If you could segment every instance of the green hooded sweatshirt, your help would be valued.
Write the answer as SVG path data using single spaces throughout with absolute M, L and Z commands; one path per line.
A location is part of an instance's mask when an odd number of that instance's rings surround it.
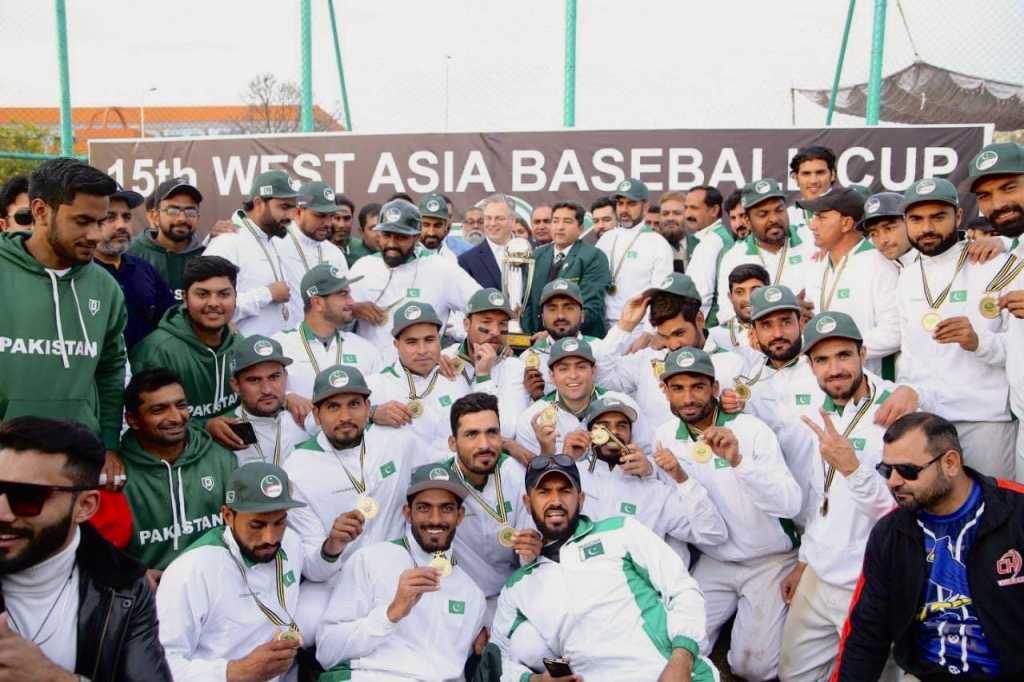
M 121 427 L 126 353 L 123 335 L 127 314 L 122 291 L 116 280 L 101 267 L 93 263 L 75 265 L 62 276 L 50 272 L 25 249 L 28 232 L 0 232 L 0 294 L 4 299 L 0 311 L 0 421 L 26 415 L 66 418 L 80 422 L 98 435 L 109 449 L 116 449 Z
M 129 358 L 133 374 L 152 368 L 167 368 L 175 372 L 182 381 L 192 420 L 201 426 L 212 417 L 229 412 L 238 402 L 238 397 L 229 384 L 231 373 L 229 366 L 230 353 L 241 337 L 225 326 L 221 345 L 213 350 L 196 336 L 184 306 L 180 304 L 169 309 L 155 330 L 133 348 Z
M 126 432 L 121 442 L 119 453 L 124 462 L 128 479 L 124 491 L 133 515 L 132 537 L 125 551 L 149 568 L 162 570 L 194 541 L 215 526 L 223 524 L 221 512 L 227 480 L 237 465 L 236 455 L 215 442 L 209 434 L 189 423 L 186 448 L 172 465 L 143 450 L 133 431 Z
M 177 301 L 183 300 L 183 289 L 184 269 L 188 262 L 204 253 L 205 247 L 200 239 L 194 235 L 192 239 L 181 253 L 169 251 L 157 242 L 155 230 L 145 230 L 136 237 L 130 244 L 128 253 L 136 256 L 146 261 L 156 269 L 173 293 Z

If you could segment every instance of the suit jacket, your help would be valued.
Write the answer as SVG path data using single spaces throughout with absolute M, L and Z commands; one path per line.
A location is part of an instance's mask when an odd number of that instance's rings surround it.
M 495 288 L 500 290 L 502 285 L 500 267 L 491 250 L 489 243 L 486 239 L 479 244 L 462 254 L 458 258 L 458 264 L 484 288 Z
M 556 277 L 574 282 L 580 287 L 584 301 L 584 322 L 580 330 L 584 335 L 603 339 L 606 332 L 604 299 L 611 280 L 609 265 L 605 253 L 579 238 L 570 248 Z M 529 299 L 525 307 L 520 321 L 524 331 L 531 334 L 542 330 L 540 296 L 544 287 L 548 282 L 548 274 L 554 260 L 554 245 L 550 243 L 534 250 L 535 268 Z

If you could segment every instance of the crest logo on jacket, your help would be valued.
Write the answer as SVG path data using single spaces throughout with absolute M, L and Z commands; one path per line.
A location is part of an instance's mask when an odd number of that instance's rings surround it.
M 90 298 L 88 304 L 89 302 L 89 309 L 90 313 L 94 316 L 100 311 L 101 304 L 100 300 Z
M 202 486 L 206 491 L 212 492 L 215 484 L 213 476 L 203 476 L 200 480 Z

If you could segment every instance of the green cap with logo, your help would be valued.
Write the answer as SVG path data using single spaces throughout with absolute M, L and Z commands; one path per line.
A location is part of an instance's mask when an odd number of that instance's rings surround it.
M 665 367 L 659 378 L 663 382 L 677 374 L 700 374 L 715 379 L 715 369 L 710 357 L 705 351 L 694 347 L 684 347 L 670 353 L 665 359 Z
M 313 296 L 326 296 L 348 288 L 355 282 L 362 280 L 362 275 L 350 278 L 344 274 L 335 266 L 328 263 L 320 263 L 309 270 L 301 279 L 300 286 L 303 302 L 308 303 Z
M 548 363 L 549 368 L 554 366 L 558 362 L 563 359 L 570 357 L 577 357 L 588 361 L 593 364 L 597 364 L 590 345 L 586 340 L 579 338 L 568 337 L 557 340 L 551 348 Z
M 988 176 L 1024 174 L 1024 145 L 1014 142 L 1005 142 L 986 145 L 979 154 L 972 159 L 968 171 L 968 177 L 961 181 L 958 186 L 960 190 L 965 192 L 974 190 L 974 186 L 977 181 Z
M 283 468 L 268 462 L 254 461 L 235 469 L 229 477 L 225 491 L 225 505 L 237 513 L 261 513 L 281 511 L 308 506 L 291 498 L 288 475 Z
M 314 383 L 312 402 L 318 404 L 329 397 L 340 394 L 353 393 L 367 396 L 371 394 L 364 377 L 359 369 L 350 365 L 334 365 L 323 370 L 317 374 Z
M 680 273 L 671 273 L 657 286 L 649 288 L 643 294 L 649 296 L 655 293 L 666 293 L 685 298 L 701 301 L 702 298 L 691 278 L 687 275 Z
M 284 356 L 282 346 L 276 340 L 257 334 L 245 338 L 236 344 L 230 355 L 229 364 L 232 376 L 236 376 L 245 369 L 266 362 L 276 362 L 286 366 L 292 364 L 292 359 Z
M 779 182 L 773 178 L 765 178 L 746 184 L 741 191 L 741 205 L 746 210 L 760 203 L 769 199 L 776 198 L 786 199 L 786 194 Z
M 386 203 L 381 209 L 379 216 L 379 221 L 373 230 L 384 232 L 390 232 L 407 236 L 414 236 L 419 235 L 421 228 L 421 215 L 419 209 L 411 203 L 402 199 L 396 199 Z
M 421 465 L 412 472 L 409 486 L 406 493 L 406 498 L 410 499 L 419 493 L 428 490 L 440 489 L 450 492 L 460 500 L 464 499 L 467 493 L 466 489 L 446 467 L 440 463 Z
M 335 201 L 335 193 L 332 187 L 325 182 L 317 181 L 312 181 L 306 183 L 299 188 L 298 192 L 297 205 L 302 208 L 307 209 L 323 214 L 332 214 L 338 212 L 338 206 Z
M 418 206 L 421 216 L 437 218 L 448 220 L 448 212 L 447 203 L 445 199 L 441 194 L 433 193 L 425 196 L 421 199 Z
M 939 202 L 946 203 L 956 208 L 960 206 L 957 189 L 951 182 L 942 178 L 926 178 L 914 182 L 905 192 L 903 198 L 903 211 L 905 216 L 907 210 L 914 204 L 926 202 Z
M 589 407 L 585 418 L 588 426 L 598 419 L 602 415 L 610 413 L 621 413 L 629 420 L 631 424 L 636 422 L 637 416 L 637 412 L 630 406 L 624 402 L 614 397 L 603 397 L 592 402 Z
M 764 287 L 758 287 L 750 294 L 751 318 L 752 322 L 774 312 L 784 310 L 793 310 L 799 313 L 801 309 L 798 299 L 788 287 L 780 285 L 771 285 Z
M 631 201 L 644 202 L 649 199 L 649 190 L 645 183 L 635 178 L 627 178 L 618 185 L 613 195 L 615 197 L 623 197 Z
M 852 317 L 845 313 L 834 311 L 819 314 L 812 318 L 805 326 L 803 333 L 804 344 L 801 352 L 806 354 L 818 343 L 824 340 L 832 338 L 840 338 L 863 341 L 860 331 Z
M 272 170 L 257 175 L 253 183 L 250 195 L 251 199 L 257 198 L 268 199 L 275 198 L 279 199 L 296 197 L 297 193 L 287 173 L 280 170 Z
M 496 311 L 503 312 L 511 318 L 512 312 L 508 298 L 500 291 L 494 288 L 486 288 L 477 291 L 468 301 L 465 313 L 468 316 L 479 313 L 491 311 Z
M 567 297 L 572 299 L 582 306 L 583 304 L 583 298 L 581 290 L 577 284 L 566 279 L 559 278 L 552 281 L 545 285 L 541 292 L 540 301 L 542 307 L 549 299 L 559 296 Z
M 412 301 L 404 304 L 394 311 L 393 320 L 392 336 L 397 339 L 403 331 L 413 325 L 424 323 L 430 323 L 441 329 L 443 325 L 436 312 L 430 304 L 422 302 Z

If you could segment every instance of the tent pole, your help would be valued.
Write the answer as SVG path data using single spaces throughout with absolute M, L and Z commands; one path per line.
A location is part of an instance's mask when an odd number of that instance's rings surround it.
M 872 39 L 871 59 L 868 86 L 868 92 L 865 116 L 865 123 L 870 126 L 878 125 L 881 100 L 881 88 L 886 16 L 887 0 L 875 0 Z
M 565 84 L 563 116 L 563 125 L 570 128 L 575 126 L 575 96 L 576 74 L 576 40 L 577 0 L 565 0 L 565 49 L 564 78 Z
M 826 125 L 831 125 L 840 81 L 845 57 L 852 20 L 856 3 L 856 0 L 850 0 L 844 27 L 839 54 L 826 117 Z
M 340 83 L 340 88 L 344 111 L 345 121 L 345 126 L 347 130 L 353 130 L 346 84 L 338 35 L 337 25 L 335 15 L 333 0 L 328 0 L 328 5 L 333 38 L 335 56 Z
M 302 0 L 300 7 L 301 69 L 301 131 L 308 132 L 313 131 L 313 101 L 312 78 L 311 31 L 311 0 Z

